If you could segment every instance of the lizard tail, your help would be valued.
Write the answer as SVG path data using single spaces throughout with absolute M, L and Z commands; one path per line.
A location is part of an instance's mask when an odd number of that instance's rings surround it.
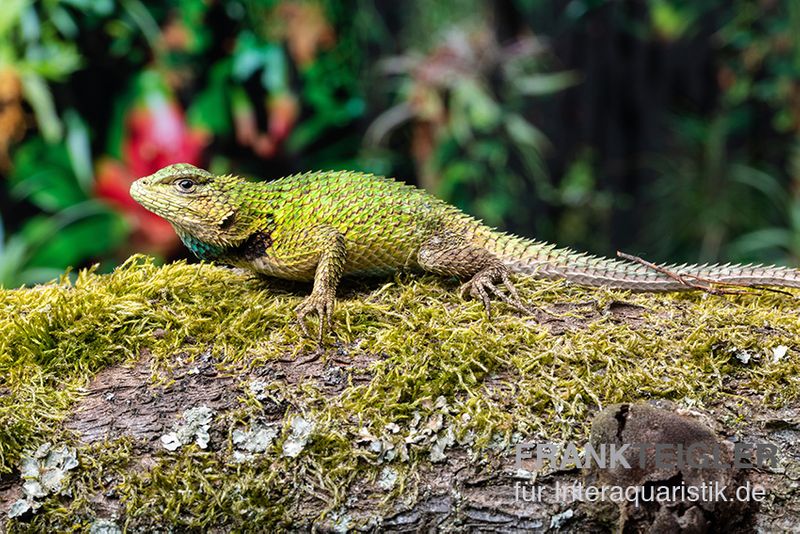
M 707 287 L 713 283 L 740 286 L 775 286 L 800 288 L 800 270 L 776 266 L 730 264 L 678 265 L 656 265 L 610 259 L 577 252 L 570 249 L 557 248 L 552 244 L 523 238 L 491 230 L 482 235 L 483 246 L 500 258 L 510 271 L 545 279 L 564 279 L 580 285 L 597 286 L 645 291 L 675 291 Z

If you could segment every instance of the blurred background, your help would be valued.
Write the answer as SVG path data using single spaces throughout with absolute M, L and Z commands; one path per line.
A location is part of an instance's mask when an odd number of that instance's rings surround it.
M 657 261 L 755 261 L 798 265 L 800 255 L 800 2 L 789 0 L 159 0 L 3 0 L 0 15 L 0 285 L 10 287 L 50 280 L 69 266 L 99 265 L 105 272 L 134 252 L 146 252 L 167 260 L 187 255 L 168 224 L 135 204 L 127 195 L 130 182 L 173 162 L 187 162 L 213 170 L 269 179 L 304 170 L 350 169 L 390 175 L 425 188 L 494 226 L 608 256 L 618 249 Z

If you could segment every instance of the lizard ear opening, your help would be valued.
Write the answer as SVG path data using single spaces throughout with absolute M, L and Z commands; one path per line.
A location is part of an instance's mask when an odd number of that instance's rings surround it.
M 235 211 L 231 211 L 225 215 L 219 223 L 219 227 L 224 230 L 230 228 L 234 224 L 236 217 Z

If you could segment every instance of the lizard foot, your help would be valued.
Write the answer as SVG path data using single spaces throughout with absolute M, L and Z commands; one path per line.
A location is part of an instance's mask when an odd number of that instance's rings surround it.
M 513 308 L 526 314 L 532 314 L 531 310 L 523 304 L 515 287 L 509 277 L 508 269 L 502 265 L 497 265 L 482 270 L 477 273 L 467 282 L 461 286 L 460 293 L 463 299 L 468 295 L 474 298 L 481 300 L 486 310 L 487 318 L 491 318 L 491 303 L 490 294 L 496 297 Z M 495 284 L 499 282 L 503 284 L 508 291 L 508 295 L 502 292 Z
M 332 318 L 335 301 L 335 299 L 332 295 L 325 293 L 312 293 L 295 309 L 297 316 L 297 320 L 302 331 L 305 336 L 311 337 L 304 318 L 311 313 L 317 314 L 319 318 L 319 327 L 317 339 L 321 344 L 326 323 L 329 330 L 332 329 Z

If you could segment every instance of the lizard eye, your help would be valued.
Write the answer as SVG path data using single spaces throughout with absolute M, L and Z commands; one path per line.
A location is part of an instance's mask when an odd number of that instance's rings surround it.
M 176 181 L 174 185 L 179 192 L 186 193 L 192 192 L 196 188 L 196 184 L 193 180 L 189 179 L 183 179 Z

